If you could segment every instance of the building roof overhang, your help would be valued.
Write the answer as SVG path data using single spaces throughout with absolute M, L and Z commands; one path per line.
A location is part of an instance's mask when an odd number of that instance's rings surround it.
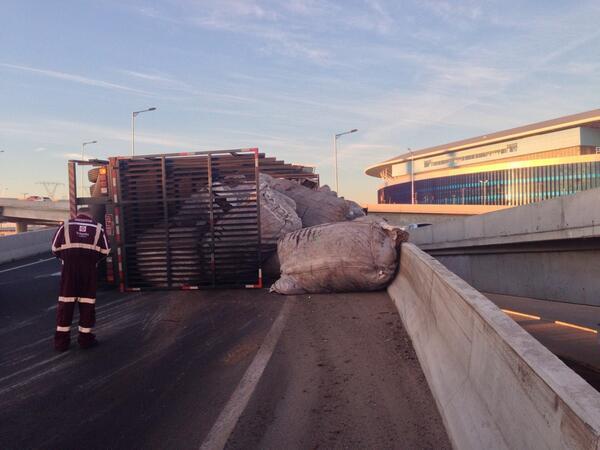
M 453 151 L 463 150 L 480 146 L 512 140 L 529 136 L 547 133 L 560 130 L 582 126 L 595 127 L 600 128 L 600 109 L 594 109 L 594 110 L 531 124 L 475 137 L 467 139 L 405 153 L 393 158 L 370 166 L 365 169 L 365 174 L 379 178 L 381 170 L 385 169 L 393 164 L 409 161 L 412 158 L 431 157 Z

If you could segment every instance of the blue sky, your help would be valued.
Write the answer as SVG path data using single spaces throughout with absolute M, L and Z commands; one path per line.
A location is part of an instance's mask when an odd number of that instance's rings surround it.
M 101 143 L 86 148 L 96 158 L 130 153 L 130 111 L 156 106 L 158 110 L 138 117 L 135 148 L 140 154 L 255 146 L 286 161 L 316 164 L 325 184 L 332 181 L 332 134 L 358 127 L 359 132 L 340 139 L 340 192 L 361 202 L 374 202 L 379 181 L 363 174 L 364 167 L 404 152 L 407 147 L 417 149 L 493 131 L 600 107 L 600 3 L 596 1 L 376 1 L 322 1 L 162 0 L 47 1 L 3 0 L 0 18 L 0 150 L 0 194 L 14 196 L 44 192 L 37 180 L 66 181 L 66 160 L 81 152 L 81 141 L 97 140 Z

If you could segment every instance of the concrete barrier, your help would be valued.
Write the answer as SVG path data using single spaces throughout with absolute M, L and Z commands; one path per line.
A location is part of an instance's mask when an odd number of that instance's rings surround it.
M 463 248 L 566 240 L 573 239 L 586 239 L 600 237 L 600 188 L 597 188 L 543 201 L 474 216 L 453 219 L 445 223 L 415 230 L 411 234 L 410 240 L 424 250 L 450 248 Z
M 411 231 L 410 241 L 429 253 L 456 274 L 481 291 L 500 294 L 587 305 L 600 306 L 600 282 L 597 275 L 600 270 L 600 189 L 594 189 L 570 195 L 477 216 L 460 218 Z
M 0 264 L 35 255 L 49 252 L 51 247 L 51 240 L 57 228 L 39 230 L 0 237 Z
M 363 204 L 362 206 L 367 208 L 369 215 L 381 217 L 385 218 L 389 223 L 400 226 L 404 226 L 415 223 L 425 223 L 436 224 L 443 223 L 458 217 L 467 217 L 473 215 L 482 214 L 507 208 L 507 206 L 483 205 L 440 205 L 418 204 Z
M 458 449 L 534 449 L 541 448 L 598 449 L 600 445 L 600 394 L 501 311 L 490 301 L 434 259 L 411 244 L 404 244 L 401 253 L 401 269 L 387 291 L 395 303 L 412 341 L 454 447 Z

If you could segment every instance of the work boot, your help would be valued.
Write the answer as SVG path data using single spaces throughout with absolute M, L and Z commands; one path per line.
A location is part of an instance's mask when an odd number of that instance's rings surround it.
M 80 348 L 84 349 L 88 349 L 97 345 L 98 343 L 97 339 L 93 333 L 80 333 L 78 337 L 78 341 Z
M 69 349 L 70 341 L 70 334 L 67 332 L 57 332 L 59 331 L 55 332 L 54 343 L 54 347 L 56 351 L 61 352 L 67 351 Z

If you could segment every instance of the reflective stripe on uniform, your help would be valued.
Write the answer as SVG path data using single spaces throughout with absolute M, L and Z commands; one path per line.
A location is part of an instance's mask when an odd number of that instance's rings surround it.
M 77 243 L 66 243 L 55 249 L 54 251 L 64 250 L 74 248 L 79 248 L 91 250 L 99 252 L 103 254 L 108 254 L 110 250 L 106 249 L 103 249 L 99 246 L 91 244 Z
M 92 332 L 92 328 L 83 327 L 79 326 L 78 329 L 80 333 L 90 333 Z
M 96 227 L 99 225 L 94 223 L 88 222 L 81 222 L 80 219 L 74 219 L 69 222 L 71 225 L 80 226 L 85 226 Z
M 69 332 L 70 330 L 70 326 L 65 326 L 67 327 L 61 326 L 57 326 L 57 331 L 60 332 Z
M 97 247 L 98 245 L 99 240 L 102 229 L 98 226 L 97 228 L 96 226 L 96 231 L 94 239 L 93 245 Z
M 67 303 L 76 302 L 84 303 L 89 304 L 95 304 L 96 300 L 95 298 L 77 297 L 71 297 L 59 296 L 59 297 L 58 301 Z
M 72 242 L 70 242 L 70 237 L 69 220 L 65 221 L 63 226 L 64 230 L 64 235 L 65 245 L 64 245 L 58 248 L 60 249 L 66 245 L 68 245 Z
M 56 233 L 56 234 L 52 243 L 52 247 L 51 248 L 53 252 L 56 252 L 58 249 L 58 247 L 56 247 L 56 241 L 57 241 L 61 231 L 62 230 L 64 234 L 64 227 L 65 226 L 61 225 Z

